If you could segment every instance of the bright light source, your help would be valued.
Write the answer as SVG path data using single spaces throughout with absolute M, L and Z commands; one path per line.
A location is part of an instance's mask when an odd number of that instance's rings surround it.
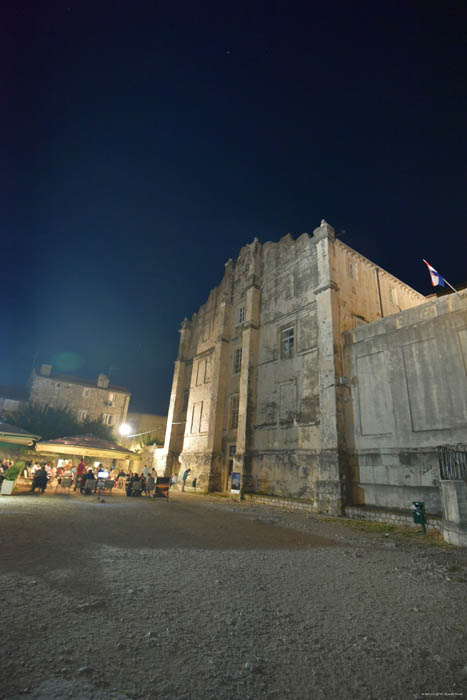
M 131 425 L 124 423 L 119 426 L 119 432 L 122 436 L 126 436 L 130 434 L 132 431 Z
M 94 462 L 94 468 L 97 468 L 100 464 L 100 462 L 96 462 L 98 461 Z

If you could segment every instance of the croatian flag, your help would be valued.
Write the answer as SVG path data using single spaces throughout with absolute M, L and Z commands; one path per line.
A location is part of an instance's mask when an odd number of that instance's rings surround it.
M 430 274 L 431 280 L 433 286 L 440 286 L 444 287 L 445 285 L 445 281 L 443 277 L 438 273 L 436 269 L 431 266 L 424 258 L 423 261 L 427 266 Z

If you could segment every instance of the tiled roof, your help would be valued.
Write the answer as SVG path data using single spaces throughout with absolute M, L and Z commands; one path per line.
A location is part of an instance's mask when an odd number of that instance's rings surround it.
M 51 376 L 45 376 L 36 372 L 36 376 L 44 379 L 56 381 L 62 381 L 68 383 L 76 384 L 85 387 L 100 389 L 107 391 L 124 393 L 128 394 L 132 393 L 126 388 L 121 386 L 109 384 L 109 386 L 104 388 L 97 385 L 97 381 L 92 381 L 76 377 L 72 375 L 60 374 L 52 373 Z

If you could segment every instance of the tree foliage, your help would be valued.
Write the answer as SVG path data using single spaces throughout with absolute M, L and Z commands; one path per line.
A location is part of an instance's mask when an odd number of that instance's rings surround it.
M 101 421 L 88 419 L 81 422 L 72 411 L 66 408 L 59 409 L 48 406 L 42 406 L 29 402 L 9 417 L 11 422 L 28 431 L 41 436 L 43 440 L 82 435 L 92 435 L 97 438 L 113 441 L 115 440 L 111 426 L 104 425 Z

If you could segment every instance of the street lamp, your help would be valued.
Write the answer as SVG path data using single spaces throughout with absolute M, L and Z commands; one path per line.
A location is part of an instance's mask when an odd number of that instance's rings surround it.
M 119 431 L 120 435 L 125 436 L 129 436 L 132 431 L 132 427 L 128 424 L 126 423 L 122 423 L 119 427 Z

